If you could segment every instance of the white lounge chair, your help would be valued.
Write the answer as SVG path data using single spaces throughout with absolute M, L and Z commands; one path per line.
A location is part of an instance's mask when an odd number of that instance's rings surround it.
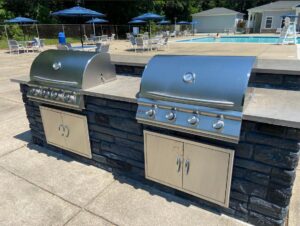
M 111 34 L 111 35 L 108 39 L 111 41 L 115 40 L 115 34 Z
M 138 37 L 134 40 L 136 40 L 136 48 L 140 48 L 144 51 L 145 49 L 149 50 L 149 41 L 144 39 L 145 38 L 139 37 Z
M 174 32 L 170 33 L 170 37 L 176 37 L 176 31 L 172 31 Z
M 28 52 L 26 48 L 25 49 L 24 45 L 20 44 L 15 40 L 8 40 L 8 45 L 10 54 L 14 53 L 15 52 L 19 54 L 21 50 L 22 51 L 25 52 L 25 51 Z
M 276 34 L 280 34 L 282 30 L 282 28 L 277 28 L 276 30 Z

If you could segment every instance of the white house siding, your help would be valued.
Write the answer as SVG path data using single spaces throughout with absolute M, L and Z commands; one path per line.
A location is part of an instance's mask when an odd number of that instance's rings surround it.
M 295 11 L 264 11 L 262 16 L 261 27 L 261 32 L 264 33 L 272 32 L 272 33 L 276 31 L 276 29 L 281 27 L 282 17 L 283 15 L 292 14 L 294 15 L 295 13 Z M 265 28 L 266 22 L 267 17 L 272 17 L 273 19 L 272 24 L 272 28 L 268 29 Z
M 236 15 L 219 15 L 217 16 L 193 16 L 193 22 L 198 22 L 195 26 L 195 27 L 197 30 L 197 32 L 204 33 L 219 33 L 224 32 L 225 29 L 234 28 L 235 26 L 235 21 L 237 17 Z

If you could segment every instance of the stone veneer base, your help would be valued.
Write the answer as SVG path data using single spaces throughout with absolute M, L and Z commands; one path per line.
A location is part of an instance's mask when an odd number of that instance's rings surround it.
M 130 177 L 192 201 L 202 207 L 230 215 L 255 225 L 283 225 L 286 218 L 296 172 L 299 156 L 300 130 L 290 128 L 247 121 L 243 121 L 240 143 L 236 145 L 220 142 L 200 137 L 169 130 L 138 124 L 135 118 L 137 104 L 92 97 L 86 97 L 86 109 L 80 113 L 87 116 L 93 157 L 92 160 L 65 151 L 47 144 L 42 123 L 39 107 L 39 103 L 31 101 L 26 97 L 27 85 L 21 85 L 21 90 L 32 134 L 33 143 L 70 155 L 76 159 L 105 169 L 114 173 Z M 199 142 L 203 142 L 219 146 L 229 146 L 236 150 L 235 155 L 229 208 L 224 208 L 176 190 L 145 179 L 144 174 L 143 129 L 151 130 L 170 135 L 178 136 Z

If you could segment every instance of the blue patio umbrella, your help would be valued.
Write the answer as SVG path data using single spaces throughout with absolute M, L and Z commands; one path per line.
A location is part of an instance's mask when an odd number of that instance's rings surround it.
M 95 24 L 99 24 L 108 23 L 109 21 L 104 19 L 94 18 L 90 20 L 85 23 L 92 24 L 93 24 L 93 27 L 94 35 L 96 35 L 95 30 Z M 101 25 L 101 32 L 103 35 L 102 27 Z
M 189 25 L 191 23 L 187 21 L 180 21 L 176 24 L 185 25 Z
M 144 24 L 147 22 L 143 20 L 132 20 L 127 23 L 132 24 Z
M 39 22 L 36 20 L 30 19 L 32 18 L 21 17 L 17 17 L 12 19 L 6 20 L 4 21 L 7 23 L 17 23 L 21 24 L 24 23 L 22 24 L 27 23 L 35 23 Z
M 151 28 L 150 21 L 158 21 L 164 19 L 164 16 L 159 15 L 154 13 L 149 12 L 144 14 L 143 14 L 137 17 L 133 18 L 133 20 L 140 20 L 149 21 L 149 32 L 151 36 Z
M 159 21 L 158 24 L 161 25 L 170 25 L 171 23 L 171 21 L 167 20 L 161 20 L 163 21 Z
M 78 6 L 76 6 L 71 8 L 70 8 L 51 13 L 52 16 L 71 17 L 104 17 L 105 15 L 99 12 Z M 82 48 L 83 46 L 82 32 L 81 23 L 80 25 L 80 33 Z
M 22 17 L 17 17 L 7 20 L 3 21 L 6 23 L 10 23 L 23 24 L 34 24 L 35 22 L 35 24 L 39 21 L 30 18 Z M 36 24 L 36 29 L 38 37 L 39 37 L 39 34 L 37 25 Z M 7 30 L 6 32 L 7 40 L 8 38 Z M 25 33 L 24 35 L 24 41 L 25 39 Z M 6 30 L 6 26 L 5 25 L 5 30 Z

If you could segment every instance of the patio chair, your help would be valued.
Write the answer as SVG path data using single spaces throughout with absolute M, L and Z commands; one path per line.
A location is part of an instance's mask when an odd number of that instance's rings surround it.
M 36 37 L 31 41 L 27 41 L 26 43 L 26 47 L 27 51 L 31 50 L 32 52 L 37 51 L 39 52 L 41 48 L 41 46 L 40 39 Z
M 100 51 L 102 53 L 108 53 L 109 51 L 110 44 L 101 44 Z
M 132 47 L 135 51 L 136 53 L 136 38 L 135 40 L 134 36 L 130 36 L 129 40 L 131 44 Z
M 70 43 L 65 43 L 67 44 L 58 44 L 57 47 L 58 50 L 73 50 L 73 49 Z
M 177 34 L 176 35 L 176 31 L 172 31 L 174 32 L 170 33 L 170 37 L 174 37 L 175 38 Z
M 20 44 L 15 40 L 8 40 L 9 51 L 11 55 L 13 52 L 17 52 L 19 55 L 20 51 L 26 52 L 25 51 L 27 52 L 27 49 L 21 44 Z
M 108 40 L 108 35 L 102 35 L 101 38 L 102 43 L 103 42 L 107 42 Z
M 126 39 L 129 40 L 130 40 L 130 38 L 132 35 L 130 33 L 126 33 Z
M 164 48 L 168 48 L 168 42 L 169 38 L 167 37 L 165 38 L 163 38 L 157 45 L 157 50 L 161 48 L 162 46 Z
M 84 35 L 84 41 L 83 42 L 88 45 L 94 44 L 94 39 L 92 38 L 88 38 L 87 35 Z
M 139 48 L 140 48 L 144 51 L 145 49 L 149 50 L 149 44 L 148 40 L 143 39 L 145 38 L 138 37 L 134 40 L 136 40 L 136 47 Z
M 282 28 L 277 28 L 275 33 L 277 34 L 281 34 Z
M 111 35 L 108 39 L 111 41 L 115 40 L 115 34 L 111 34 Z

